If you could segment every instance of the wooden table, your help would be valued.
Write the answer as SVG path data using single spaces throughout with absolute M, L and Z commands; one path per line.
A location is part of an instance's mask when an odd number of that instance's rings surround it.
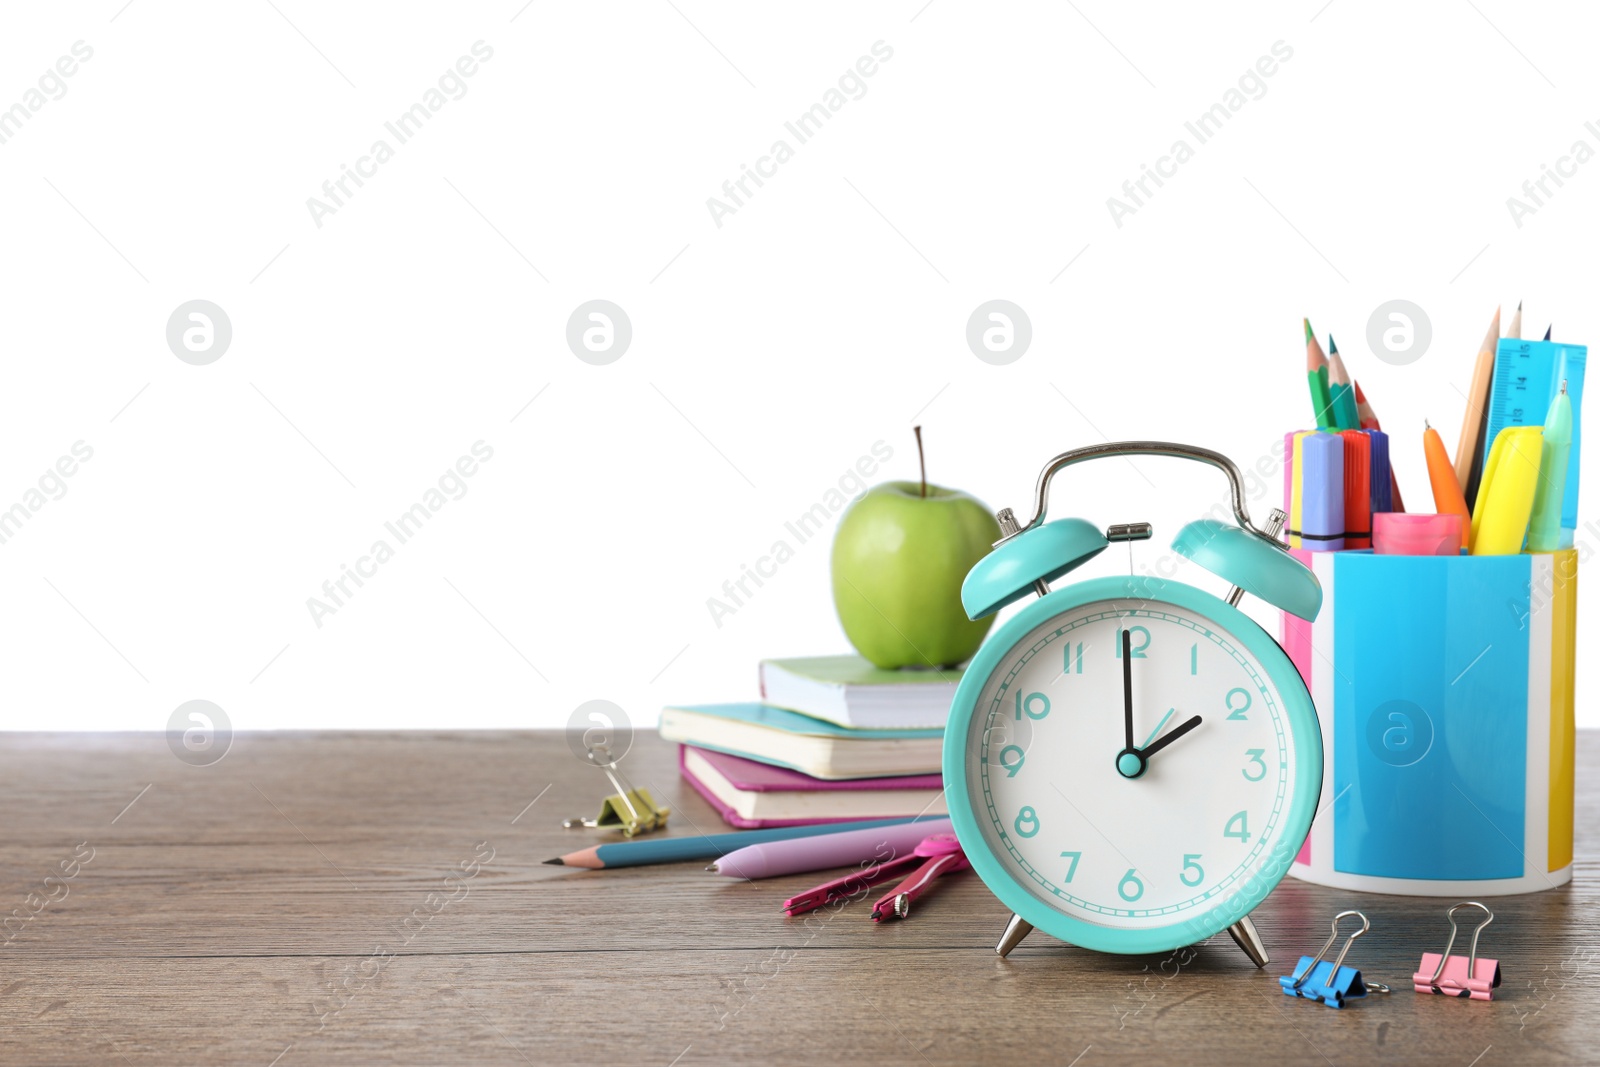
M 1422 951 L 1442 948 L 1447 901 L 1354 895 L 1286 880 L 1254 917 L 1275 961 L 1258 972 L 1223 934 L 1186 956 L 1130 958 L 1091 954 L 1035 933 L 1006 961 L 992 951 L 1007 914 L 972 874 L 952 879 L 907 922 L 875 927 L 860 903 L 808 923 L 782 918 L 777 904 L 813 876 L 747 884 L 703 873 L 700 863 L 585 873 L 540 862 L 596 840 L 593 831 L 563 831 L 560 817 L 595 811 L 604 780 L 572 755 L 560 733 L 241 734 L 224 760 L 206 768 L 180 763 L 160 735 L 0 734 L 0 911 L 14 914 L 0 960 L 0 1064 L 133 1064 L 634 1063 L 1023 1064 L 1372 1064 L 1396 1062 L 1479 1065 L 1600 1062 L 1600 929 L 1596 925 L 1600 734 L 1579 738 L 1578 867 L 1572 886 L 1498 902 L 1483 948 L 1502 961 L 1506 981 L 1493 1004 L 1414 995 L 1407 981 Z M 1361 907 L 1374 924 L 1350 961 L 1397 990 L 1338 1011 L 1281 996 L 1275 977 L 1322 942 L 1334 911 Z M 724 829 L 707 804 L 679 781 L 672 747 L 645 733 L 624 763 L 636 781 L 673 805 L 672 833 Z

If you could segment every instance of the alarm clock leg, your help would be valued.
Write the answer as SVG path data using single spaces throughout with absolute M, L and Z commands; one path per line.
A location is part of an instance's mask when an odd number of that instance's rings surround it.
M 1227 931 L 1238 945 L 1258 968 L 1264 967 L 1270 960 L 1258 933 L 1249 917 L 1245 916 L 1236 923 L 1228 927 Z
M 997 954 L 1004 958 L 1035 928 L 1033 926 L 1014 913 L 1009 920 L 1003 935 L 996 947 Z

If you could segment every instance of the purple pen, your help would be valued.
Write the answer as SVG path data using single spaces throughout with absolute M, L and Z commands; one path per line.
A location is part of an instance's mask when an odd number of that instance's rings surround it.
M 911 854 L 919 843 L 932 834 L 953 832 L 949 818 L 940 817 L 916 822 L 749 845 L 724 855 L 707 869 L 726 876 L 756 879 L 849 866 L 865 861 L 880 863 Z

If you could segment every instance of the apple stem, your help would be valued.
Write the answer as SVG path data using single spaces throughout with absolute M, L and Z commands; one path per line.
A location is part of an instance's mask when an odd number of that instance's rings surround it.
M 925 499 L 927 494 L 926 467 L 920 425 L 914 427 L 914 433 L 917 442 L 921 483 L 921 497 Z

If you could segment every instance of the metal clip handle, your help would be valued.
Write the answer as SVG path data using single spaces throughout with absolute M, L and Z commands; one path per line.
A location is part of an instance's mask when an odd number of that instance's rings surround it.
M 564 828 L 617 828 L 628 838 L 663 827 L 670 814 L 670 809 L 657 803 L 646 790 L 636 789 L 622 776 L 608 744 L 587 745 L 586 759 L 601 769 L 616 792 L 603 799 L 599 815 L 593 819 L 576 817 L 563 820 Z
M 1447 913 L 1451 928 L 1451 933 L 1437 967 L 1430 980 L 1430 984 L 1435 991 L 1439 991 L 1438 981 L 1442 975 L 1458 932 L 1458 928 L 1454 913 L 1463 908 L 1474 907 L 1482 910 L 1486 917 L 1473 931 L 1466 977 L 1470 980 L 1475 979 L 1474 973 L 1478 948 L 1479 937 L 1482 930 L 1494 920 L 1494 915 L 1484 904 L 1474 901 L 1466 901 L 1453 906 Z
M 1302 973 L 1295 975 L 1295 981 L 1291 989 L 1298 990 L 1323 959 L 1339 935 L 1339 922 L 1350 915 L 1360 919 L 1362 924 L 1361 929 L 1351 934 L 1347 939 L 1332 964 L 1328 979 L 1331 984 L 1336 979 L 1338 971 L 1353 942 L 1370 929 L 1370 924 L 1366 916 L 1359 911 L 1349 910 L 1340 913 L 1334 917 L 1331 925 L 1332 931 L 1330 936 Z M 1386 986 L 1383 991 L 1388 992 Z

